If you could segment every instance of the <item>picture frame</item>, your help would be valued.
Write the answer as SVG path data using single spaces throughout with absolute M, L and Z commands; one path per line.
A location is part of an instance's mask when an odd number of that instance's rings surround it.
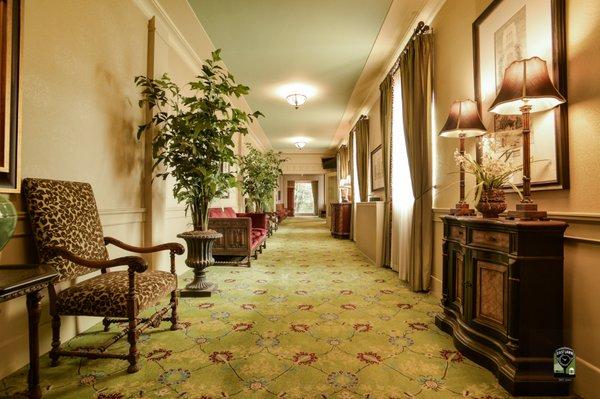
M 561 94 L 567 98 L 565 0 L 494 0 L 472 24 L 475 99 L 483 122 L 490 131 L 488 134 L 500 140 L 502 146 L 518 148 L 510 161 L 520 166 L 522 162 L 521 143 L 521 117 L 496 115 L 488 112 L 489 106 L 493 101 L 500 86 L 504 69 L 514 60 L 539 56 L 547 62 L 549 72 L 554 84 Z M 565 103 L 549 111 L 533 114 L 531 120 L 532 127 L 531 150 L 533 161 L 531 165 L 531 190 L 568 189 L 570 185 L 568 150 L 568 105 Z M 518 186 L 522 185 L 522 173 L 515 173 L 511 181 Z M 477 158 L 482 158 L 478 145 Z
M 370 165 L 371 179 L 371 191 L 375 191 L 383 189 L 385 185 L 383 166 L 383 158 L 382 145 L 380 145 L 371 152 L 371 161 Z
M 20 157 L 21 123 L 20 69 L 22 53 L 22 31 L 23 17 L 22 0 L 2 0 L 0 4 L 0 50 L 1 54 L 0 61 L 0 187 L 0 193 L 18 193 L 20 189 Z

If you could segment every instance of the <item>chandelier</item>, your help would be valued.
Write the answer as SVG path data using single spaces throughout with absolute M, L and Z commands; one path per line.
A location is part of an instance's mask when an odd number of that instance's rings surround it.
M 298 141 L 294 143 L 295 146 L 300 150 L 301 150 L 306 146 L 307 142 L 305 141 Z
M 297 109 L 306 102 L 307 98 L 307 96 L 303 94 L 299 93 L 293 93 L 286 96 L 286 101 L 296 109 Z

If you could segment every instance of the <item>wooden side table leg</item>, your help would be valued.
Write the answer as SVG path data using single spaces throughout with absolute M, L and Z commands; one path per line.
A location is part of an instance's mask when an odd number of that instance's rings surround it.
M 42 297 L 40 291 L 36 291 L 27 294 L 27 301 L 29 333 L 29 352 L 30 364 L 28 376 L 28 382 L 29 398 L 38 399 L 42 397 L 41 390 L 39 383 L 39 333 L 38 329 L 41 310 L 40 304 Z

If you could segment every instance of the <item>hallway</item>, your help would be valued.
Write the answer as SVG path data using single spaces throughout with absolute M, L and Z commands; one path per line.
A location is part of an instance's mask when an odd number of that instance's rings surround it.
M 500 398 L 506 395 L 498 386 L 492 374 L 456 353 L 449 337 L 441 332 L 433 325 L 433 313 L 439 311 L 438 300 L 434 296 L 415 294 L 400 286 L 396 273 L 370 265 L 350 241 L 332 239 L 322 220 L 315 218 L 292 218 L 285 221 L 269 242 L 267 249 L 250 268 L 212 267 L 209 272 L 211 280 L 217 282 L 221 291 L 211 298 L 180 299 L 181 319 L 185 328 L 171 333 L 166 322 L 157 330 L 147 330 L 140 338 L 141 369 L 137 374 L 127 375 L 124 361 L 70 359 L 62 358 L 59 367 L 49 368 L 47 355 L 42 358 L 42 385 L 45 398 L 190 398 L 401 398 L 414 396 L 420 398 Z M 9 396 L 25 388 L 25 369 L 0 382 L 0 396 Z M 108 337 L 107 333 L 91 332 L 77 337 L 68 343 L 71 348 L 96 345 Z M 122 339 L 113 350 L 125 350 L 126 342 Z

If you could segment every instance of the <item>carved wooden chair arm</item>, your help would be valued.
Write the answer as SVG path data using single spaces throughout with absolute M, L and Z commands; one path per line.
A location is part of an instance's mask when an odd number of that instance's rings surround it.
M 140 247 L 127 244 L 115 238 L 111 237 L 104 237 L 104 241 L 105 245 L 111 244 L 128 251 L 136 253 L 150 253 L 168 250 L 178 255 L 182 255 L 185 251 L 184 247 L 182 244 L 174 242 L 166 243 L 161 244 L 149 247 Z
M 89 268 L 100 269 L 105 269 L 118 266 L 128 266 L 130 271 L 141 273 L 147 270 L 148 266 L 146 261 L 142 258 L 138 256 L 126 256 L 108 260 L 92 260 L 83 258 L 64 248 L 55 246 L 54 247 L 50 247 L 45 250 L 50 256 L 58 256 L 75 263 Z

